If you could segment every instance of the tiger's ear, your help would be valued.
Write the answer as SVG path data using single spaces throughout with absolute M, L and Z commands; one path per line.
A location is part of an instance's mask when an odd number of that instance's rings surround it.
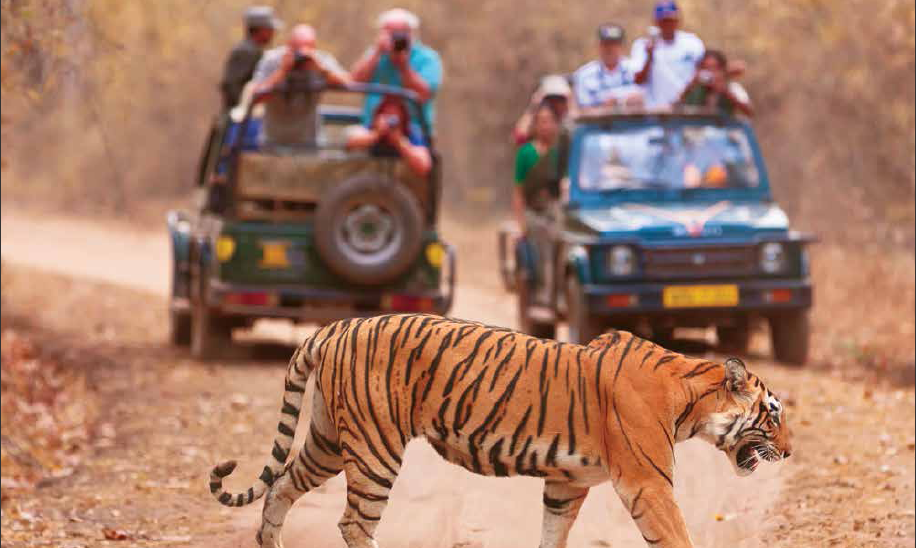
M 723 363 L 726 371 L 726 383 L 729 390 L 735 392 L 742 392 L 746 391 L 748 383 L 748 373 L 745 365 L 740 359 L 734 358 L 730 358 Z

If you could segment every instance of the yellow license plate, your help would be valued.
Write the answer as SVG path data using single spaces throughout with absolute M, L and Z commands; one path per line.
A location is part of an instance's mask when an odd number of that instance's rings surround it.
M 262 252 L 262 257 L 259 266 L 262 268 L 288 268 L 290 264 L 287 254 L 287 250 L 288 242 L 278 241 L 261 242 Z
M 737 285 L 697 285 L 693 286 L 668 286 L 663 289 L 663 305 L 667 308 L 716 307 L 736 306 L 739 302 L 739 291 Z

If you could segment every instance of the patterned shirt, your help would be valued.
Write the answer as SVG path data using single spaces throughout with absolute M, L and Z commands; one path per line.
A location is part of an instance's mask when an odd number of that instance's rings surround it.
M 635 76 L 636 72 L 628 59 L 624 58 L 620 60 L 614 69 L 608 69 L 604 62 L 600 60 L 594 60 L 581 67 L 574 73 L 573 80 L 576 99 L 579 106 L 588 108 L 600 106 L 615 98 L 620 98 L 640 89 L 635 85 Z

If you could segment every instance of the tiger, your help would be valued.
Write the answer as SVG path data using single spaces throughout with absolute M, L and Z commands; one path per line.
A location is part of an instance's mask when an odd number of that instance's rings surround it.
M 288 364 L 279 423 L 268 462 L 253 485 L 239 494 L 225 491 L 221 482 L 236 468 L 235 460 L 219 464 L 210 472 L 210 491 L 221 504 L 242 507 L 266 495 L 256 540 L 262 548 L 282 548 L 281 531 L 287 513 L 298 498 L 343 471 L 346 479 L 346 508 L 337 526 L 348 548 L 379 548 L 374 537 L 409 440 L 424 437 L 444 459 L 475 473 L 493 476 L 532 476 L 544 479 L 541 548 L 562 548 L 590 488 L 610 480 L 648 545 L 669 548 L 694 546 L 673 495 L 674 445 L 694 437 L 707 441 L 725 453 L 738 475 L 750 475 L 762 461 L 777 461 L 791 455 L 791 436 L 782 402 L 737 357 L 718 362 L 684 356 L 625 331 L 609 331 L 584 346 L 536 338 L 505 328 L 430 315 L 406 314 L 342 320 L 318 329 L 295 350 Z M 316 378 L 309 431 L 298 454 L 289 459 L 309 377 Z

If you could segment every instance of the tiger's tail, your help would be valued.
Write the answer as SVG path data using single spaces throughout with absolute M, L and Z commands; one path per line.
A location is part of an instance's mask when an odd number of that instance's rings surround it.
M 269 461 L 259 477 L 247 491 L 233 494 L 223 489 L 222 484 L 223 479 L 232 473 L 237 464 L 234 460 L 224 462 L 211 469 L 209 486 L 211 493 L 222 505 L 239 507 L 247 505 L 262 497 L 270 486 L 283 474 L 287 457 L 292 446 L 299 419 L 306 383 L 316 362 L 311 353 L 317 333 L 302 344 L 295 352 L 290 360 L 285 378 L 285 388 L 281 410 L 281 414 Z

